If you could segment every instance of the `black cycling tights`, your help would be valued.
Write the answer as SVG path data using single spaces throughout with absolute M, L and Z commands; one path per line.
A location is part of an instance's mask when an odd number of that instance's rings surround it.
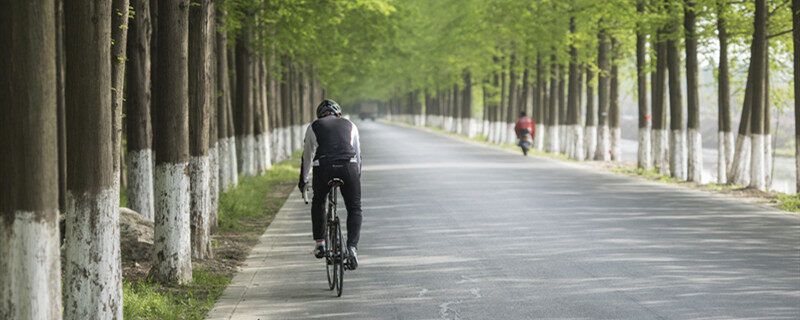
M 358 243 L 362 219 L 361 200 L 361 193 L 360 176 L 357 163 L 348 162 L 344 162 L 339 164 L 323 164 L 313 167 L 313 189 L 314 193 L 312 203 L 312 220 L 313 236 L 315 240 L 320 240 L 325 238 L 325 210 L 326 198 L 330 188 L 328 182 L 335 178 L 339 178 L 345 183 L 340 186 L 341 193 L 344 200 L 347 211 L 347 233 L 348 235 L 347 246 L 357 246 Z

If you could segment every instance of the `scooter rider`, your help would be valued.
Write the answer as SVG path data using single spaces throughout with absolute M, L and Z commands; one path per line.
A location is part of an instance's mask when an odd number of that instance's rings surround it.
M 531 118 L 526 116 L 526 112 L 524 110 L 520 112 L 519 117 L 515 125 L 515 132 L 518 140 L 522 143 L 522 137 L 523 139 L 528 132 L 531 136 L 531 141 L 535 136 L 535 122 Z
M 302 192 L 307 184 L 309 175 L 313 169 L 313 197 L 311 210 L 313 235 L 315 242 L 314 256 L 322 259 L 325 255 L 325 200 L 330 188 L 328 182 L 335 178 L 343 180 L 340 190 L 344 200 L 347 211 L 347 243 L 351 269 L 355 269 L 358 265 L 356 250 L 359 238 L 362 218 L 360 174 L 361 170 L 361 160 L 359 136 L 358 129 L 350 120 L 341 118 L 342 111 L 338 104 L 332 100 L 328 99 L 321 102 L 317 108 L 316 113 L 318 118 L 309 125 L 305 135 L 300 176 L 298 186 Z

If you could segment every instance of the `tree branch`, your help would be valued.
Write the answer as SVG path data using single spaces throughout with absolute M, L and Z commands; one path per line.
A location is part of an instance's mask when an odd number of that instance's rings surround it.
M 769 35 L 767 36 L 767 40 L 768 39 L 779 36 L 789 33 L 793 31 L 793 29 L 788 29 L 775 34 Z

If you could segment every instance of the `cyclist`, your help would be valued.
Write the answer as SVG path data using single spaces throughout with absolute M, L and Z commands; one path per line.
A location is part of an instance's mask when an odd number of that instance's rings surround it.
M 533 138 L 535 135 L 535 123 L 531 118 L 526 116 L 526 112 L 524 110 L 520 112 L 519 117 L 514 127 L 517 138 L 519 141 L 518 145 L 523 149 L 525 156 L 532 143 Z
M 339 106 L 335 101 L 328 99 L 321 102 L 317 108 L 316 113 L 318 118 L 309 125 L 305 135 L 300 176 L 298 186 L 302 192 L 307 184 L 309 173 L 313 170 L 313 180 L 312 187 L 314 192 L 311 211 L 313 235 L 315 242 L 315 248 L 313 252 L 316 258 L 323 258 L 325 254 L 325 199 L 331 188 L 328 182 L 335 178 L 341 179 L 343 183 L 340 188 L 348 214 L 347 219 L 347 245 L 349 253 L 349 264 L 351 269 L 355 269 L 358 265 L 356 249 L 358 243 L 362 219 L 360 174 L 361 168 L 361 158 L 358 128 L 349 120 L 341 117 L 342 112 Z

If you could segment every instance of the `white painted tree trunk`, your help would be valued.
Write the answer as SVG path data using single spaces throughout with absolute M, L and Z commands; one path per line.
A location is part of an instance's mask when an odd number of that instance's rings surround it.
M 670 156 L 669 160 L 670 164 L 670 173 L 672 177 L 682 180 L 686 179 L 685 175 L 684 160 L 685 141 L 683 133 L 683 130 L 670 130 Z
M 154 276 L 161 282 L 176 282 L 182 284 L 190 283 L 192 276 L 191 251 L 190 203 L 190 178 L 187 174 L 189 163 L 163 163 L 156 166 L 155 173 L 156 211 L 154 229 L 154 246 L 153 261 Z
M 28 211 L 0 212 L 0 259 L 0 293 L 0 317 L 7 319 L 61 319 L 62 311 L 60 241 L 57 213 L 52 209 L 35 212 Z
M 65 246 L 64 319 L 122 319 L 122 274 L 120 248 L 119 207 L 119 172 L 115 172 L 112 187 L 95 193 L 73 194 L 69 189 L 66 196 Z
M 192 257 L 198 259 L 206 259 L 210 254 L 210 241 L 209 237 L 210 225 L 210 216 L 209 212 L 210 196 L 210 165 L 208 156 L 193 156 L 190 160 L 191 205 L 190 211 L 191 227 Z
M 545 136 L 546 136 L 549 129 L 548 129 L 547 125 L 543 124 L 537 126 L 537 132 L 534 141 L 535 148 L 540 151 L 544 151 L 545 149 Z
M 699 130 L 692 128 L 687 132 L 689 133 L 688 142 L 689 146 L 688 167 L 688 173 L 687 180 L 696 182 L 700 184 L 704 183 L 703 176 L 703 162 L 702 137 Z
M 796 179 L 796 192 L 800 194 L 800 135 L 796 135 L 795 138 L 795 142 L 796 172 L 795 171 Z
M 666 129 L 653 129 L 653 159 L 655 168 L 658 173 L 664 175 L 668 174 L 669 170 L 668 165 L 669 157 L 668 152 L 669 136 Z
M 610 161 L 611 159 L 611 155 L 610 151 L 611 145 L 610 146 L 611 140 L 609 128 L 607 125 L 599 126 L 595 156 L 595 160 Z
M 766 190 L 765 169 L 764 160 L 764 152 L 765 148 L 764 141 L 764 135 L 760 134 L 751 134 L 751 174 L 749 186 L 760 190 Z
M 765 190 L 770 190 L 772 183 L 772 154 L 773 150 L 772 139 L 772 134 L 764 134 L 764 166 L 765 186 Z
M 563 135 L 562 149 L 565 155 L 571 159 L 574 159 L 575 155 L 574 148 L 575 147 L 574 138 L 573 125 L 565 125 L 566 129 Z
M 272 153 L 271 148 L 271 134 L 268 132 L 264 132 L 261 136 L 262 151 L 264 156 L 262 157 L 263 161 L 261 165 L 260 171 L 269 170 L 272 165 L 271 157 Z
M 256 154 L 255 146 L 256 146 L 254 137 L 251 135 L 241 135 L 236 138 L 237 148 L 237 157 L 239 169 L 242 175 L 247 176 L 255 176 L 257 173 L 255 165 L 255 159 L 254 158 Z
M 620 126 L 615 128 L 612 128 L 611 133 L 611 159 L 614 161 L 622 161 L 622 143 L 621 130 Z
M 567 146 L 569 141 L 569 137 L 567 129 L 567 126 L 564 124 L 560 124 L 559 127 L 559 136 L 561 137 L 560 141 L 560 145 L 559 147 L 560 153 L 563 153 L 569 155 L 568 149 Z
M 218 183 L 218 189 L 222 192 L 227 191 L 230 185 L 229 172 L 230 172 L 229 163 L 230 158 L 229 155 L 229 138 L 223 138 L 218 141 Z
M 638 147 L 637 160 L 638 168 L 641 168 L 645 170 L 650 170 L 652 161 L 651 154 L 651 128 L 648 126 L 643 128 L 639 128 L 638 137 Z
M 739 153 L 734 153 L 734 158 L 732 166 L 729 168 L 728 181 L 729 184 L 744 186 L 748 185 L 750 180 L 750 160 L 751 143 L 749 135 L 744 135 L 738 134 L 736 142 L 736 150 L 740 150 Z
M 584 135 L 585 153 L 585 158 L 590 160 L 593 159 L 597 146 L 597 126 L 586 126 L 585 137 Z
M 516 133 L 514 129 L 515 124 L 513 123 L 507 123 L 506 126 L 506 137 L 505 142 L 506 144 L 515 145 L 517 144 L 516 137 Z
M 725 132 L 725 154 L 726 170 L 724 175 L 727 181 L 728 172 L 733 165 L 733 161 L 735 150 L 735 146 L 736 142 L 734 132 Z
M 137 212 L 152 222 L 154 214 L 153 175 L 153 158 L 151 149 L 143 149 L 141 150 L 132 150 L 127 152 L 126 162 L 128 187 L 127 188 L 127 197 L 128 207 Z
M 481 134 L 488 139 L 488 138 L 490 135 L 489 121 L 484 119 L 481 130 Z
M 218 219 L 219 181 L 218 177 L 219 167 L 219 141 L 209 149 L 209 164 L 210 168 L 209 183 L 209 233 L 215 233 Z
M 477 134 L 477 124 L 476 120 L 471 118 L 466 118 L 468 119 L 464 119 L 465 132 L 468 138 L 474 138 Z
M 253 139 L 254 143 L 253 144 L 253 163 L 255 175 L 259 175 L 262 171 L 261 166 L 264 161 L 263 157 L 264 153 L 263 145 L 261 140 L 263 135 L 259 134 L 254 134 Z
M 286 126 L 288 127 L 283 128 L 283 144 L 284 150 L 283 148 L 283 153 L 286 159 L 290 158 L 293 152 L 292 147 L 292 127 L 290 126 Z
M 579 161 L 583 161 L 585 159 L 584 138 L 583 126 L 579 124 L 575 125 L 572 125 L 570 130 L 572 136 L 571 141 L 572 139 L 572 159 Z
M 296 152 L 298 150 L 302 149 L 303 145 L 304 134 L 303 134 L 301 125 L 296 125 L 292 127 L 292 153 Z
M 558 132 L 559 128 L 558 126 L 548 126 L 547 141 L 547 152 L 555 154 L 559 153 L 559 149 L 560 145 Z
M 728 143 L 727 141 L 727 134 L 723 131 L 718 131 L 718 150 L 717 165 L 718 163 L 717 172 L 717 184 L 725 184 L 727 180 L 727 169 L 728 163 L 726 159 L 726 155 L 727 153 L 726 148 Z
M 234 186 L 238 186 L 238 165 L 236 147 L 236 141 L 235 137 L 230 137 L 228 145 L 228 159 L 229 157 L 228 163 L 229 167 L 228 178 L 230 185 Z
M 273 133 L 274 145 L 275 161 L 276 163 L 285 160 L 285 153 L 284 140 L 283 136 L 284 132 L 283 128 L 276 128 Z

